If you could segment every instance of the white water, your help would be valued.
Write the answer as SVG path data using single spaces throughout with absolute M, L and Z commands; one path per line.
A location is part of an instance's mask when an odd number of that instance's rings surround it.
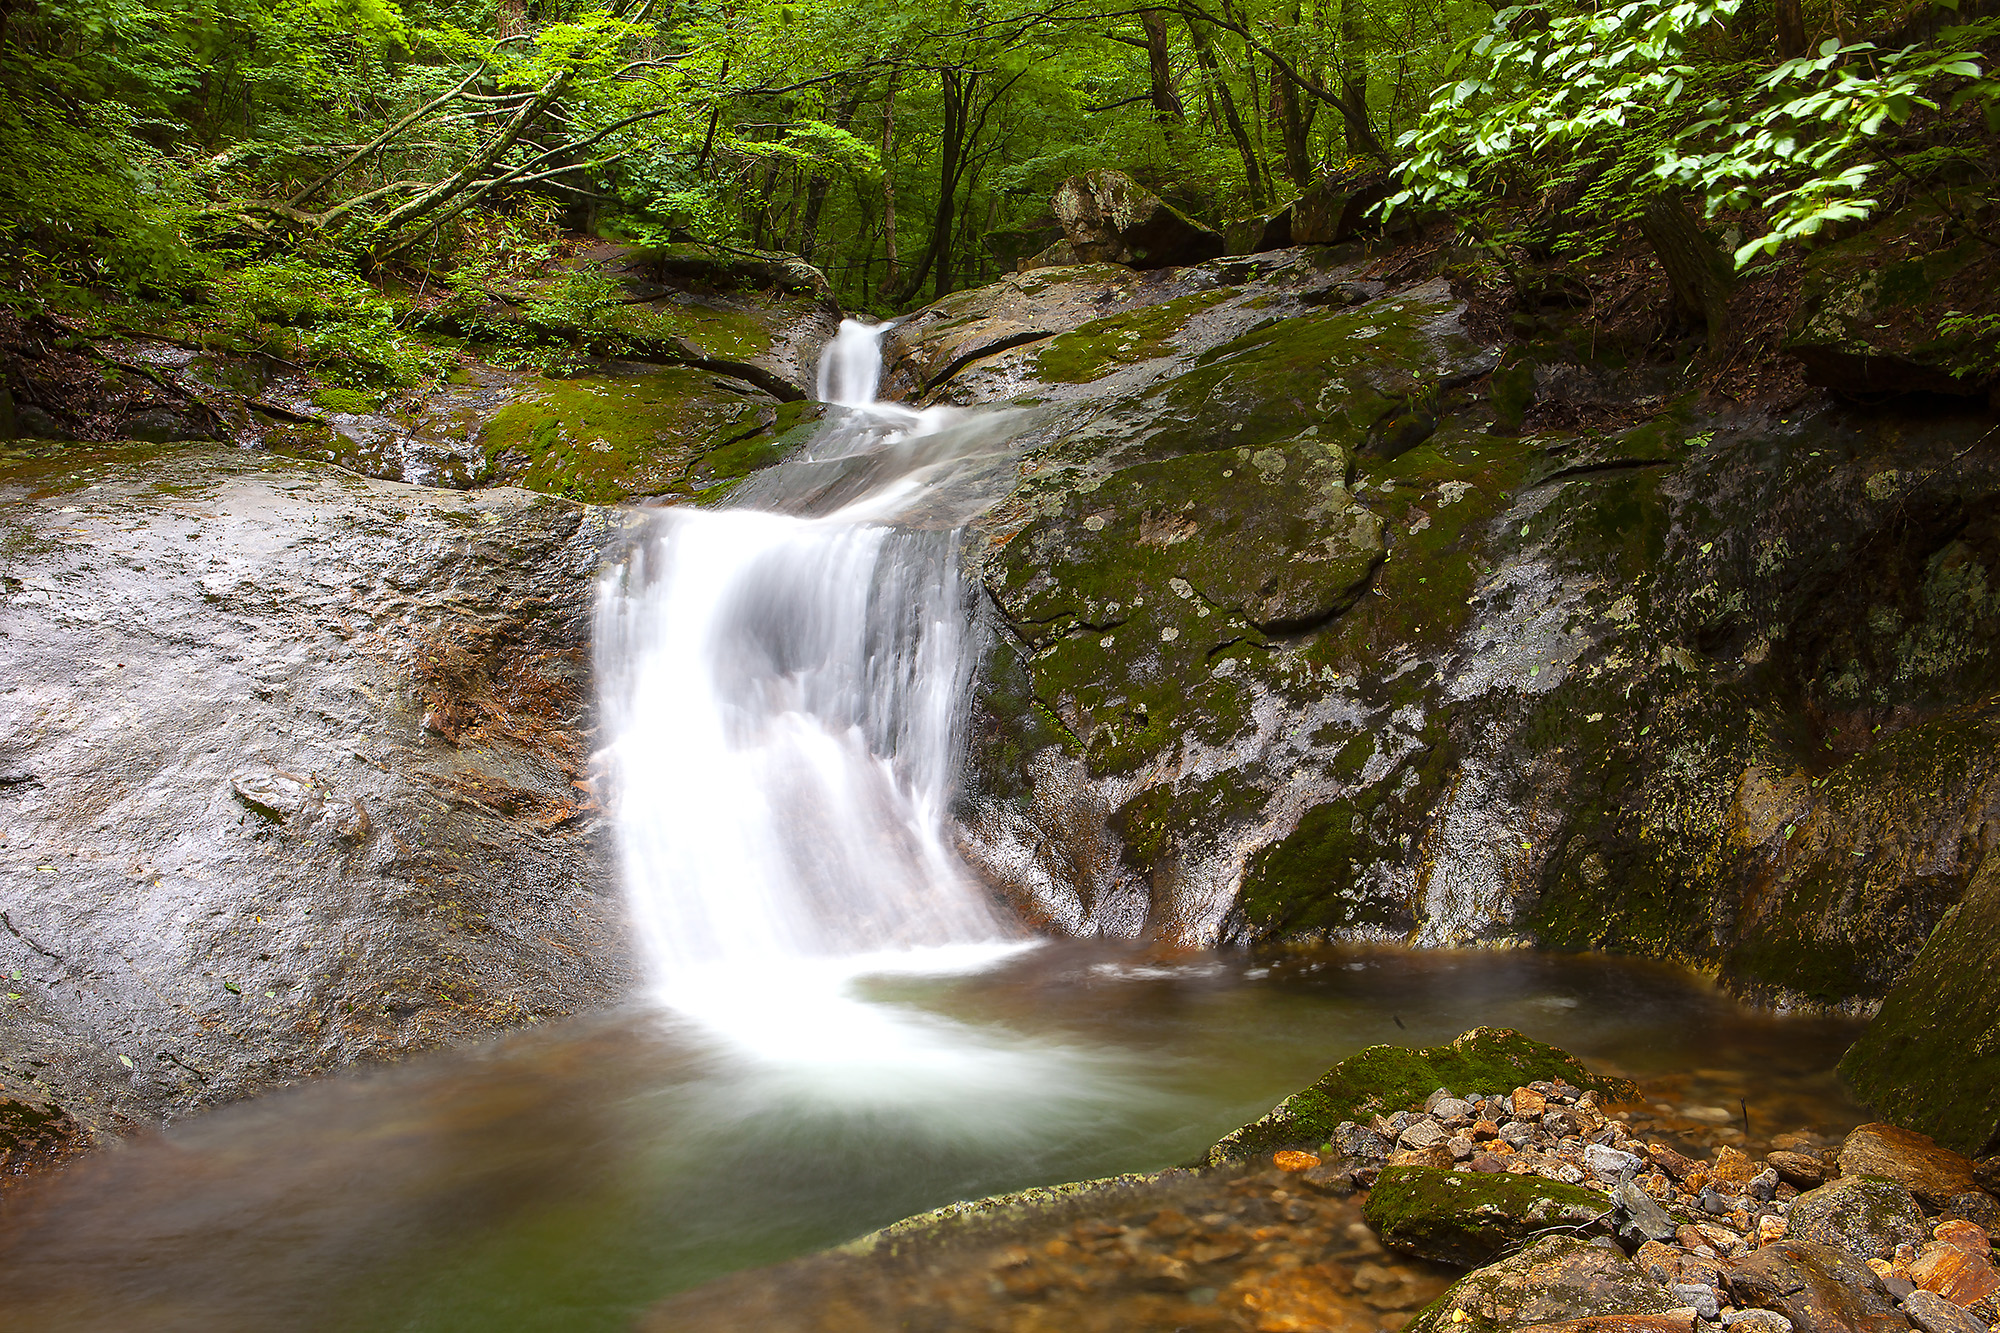
M 954 1025 L 854 999 L 854 979 L 870 974 L 967 970 L 1024 945 L 952 851 L 947 819 L 976 644 L 957 566 L 958 533 L 897 529 L 883 521 L 921 502 L 952 462 L 991 452 L 1004 429 L 966 414 L 877 403 L 882 328 L 846 321 L 821 360 L 819 390 L 835 411 L 805 456 L 821 472 L 803 487 L 804 508 L 838 494 L 838 508 L 815 517 L 750 508 L 662 510 L 626 561 L 600 584 L 596 658 L 611 744 L 606 754 L 632 917 L 658 997 L 747 1052 L 770 1061 L 815 1066 L 878 1092 L 888 1071 L 914 1068 L 1001 1083 L 1022 1073 L 1017 1056 Z M 782 505 L 788 494 L 782 479 L 759 494 Z

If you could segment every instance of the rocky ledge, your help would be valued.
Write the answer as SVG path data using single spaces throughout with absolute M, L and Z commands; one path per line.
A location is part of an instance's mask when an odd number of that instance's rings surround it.
M 0 463 L 0 977 L 0 1149 L 8 1168 L 354 1062 L 392 1058 L 613 1001 L 627 987 L 622 912 L 584 762 L 592 719 L 588 674 L 593 574 L 617 528 L 608 512 L 513 488 L 466 494 L 366 479 L 335 468 L 221 446 L 15 446 Z

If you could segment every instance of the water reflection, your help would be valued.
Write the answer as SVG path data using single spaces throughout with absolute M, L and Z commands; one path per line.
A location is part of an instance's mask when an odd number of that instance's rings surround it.
M 1161 958 L 1110 946 L 1047 945 L 966 976 L 881 975 L 857 984 L 852 1000 L 1014 1053 L 1010 1079 L 975 1081 L 943 1068 L 916 1082 L 855 1074 L 849 1065 L 751 1058 L 706 1031 L 645 1010 L 600 1015 L 370 1074 L 342 1077 L 210 1114 L 98 1156 L 11 1202 L 0 1226 L 0 1295 L 10 1324 L 64 1329 L 623 1330 L 652 1300 L 726 1272 L 802 1254 L 955 1198 L 1185 1162 L 1350 1051 L 1374 1042 L 1436 1043 L 1480 1022 L 1518 1027 L 1685 1103 L 1748 1109 L 1758 1136 L 1810 1124 L 1835 1131 L 1859 1120 L 1828 1072 L 1858 1025 L 1748 1012 L 1686 973 L 1628 961 L 1525 955 L 1331 951 L 1262 965 L 1232 954 Z

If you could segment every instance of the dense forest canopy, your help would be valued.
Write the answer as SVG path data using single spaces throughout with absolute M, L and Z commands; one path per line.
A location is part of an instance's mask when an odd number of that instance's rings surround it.
M 1921 0 L 1647 0 L 1597 7 L 1565 0 L 1496 10 L 1476 0 L 1189 0 L 1149 7 L 1094 0 L 406 0 L 0 0 L 0 216 L 22 303 L 65 290 L 212 301 L 223 324 L 324 326 L 293 349 L 407 381 L 427 367 L 397 336 L 412 291 L 448 301 L 545 262 L 559 232 L 793 256 L 822 270 L 847 308 L 889 312 L 992 278 L 1055 238 L 1048 196 L 1066 175 L 1114 165 L 1209 222 L 1268 211 L 1319 179 L 1390 179 L 1390 217 L 1442 210 L 1505 264 L 1517 248 L 1584 256 L 1640 231 L 1660 250 L 1683 295 L 1697 307 L 1715 259 L 1691 236 L 1713 231 L 1739 265 L 1876 209 L 1886 192 L 1984 179 L 1996 88 L 1983 53 L 2000 25 Z M 583 308 L 609 298 L 583 273 L 545 299 Z

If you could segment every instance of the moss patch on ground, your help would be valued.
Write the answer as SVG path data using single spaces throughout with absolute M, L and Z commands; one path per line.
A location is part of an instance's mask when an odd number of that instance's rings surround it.
M 1172 350 L 1174 337 L 1193 315 L 1235 296 L 1239 289 L 1226 287 L 1193 293 L 1153 306 L 1088 322 L 1049 341 L 1033 358 L 1040 380 L 1076 384 L 1091 382 L 1120 367 L 1157 358 Z
M 1441 1087 L 1462 1095 L 1475 1092 L 1497 1095 L 1537 1080 L 1561 1080 L 1615 1099 L 1631 1096 L 1634 1088 L 1627 1080 L 1593 1074 L 1571 1054 L 1508 1029 L 1482 1027 L 1470 1030 L 1445 1046 L 1417 1049 L 1383 1045 L 1369 1047 L 1333 1066 L 1311 1086 L 1291 1096 L 1263 1117 L 1225 1137 L 1209 1151 L 1211 1164 L 1241 1159 L 1288 1146 L 1320 1144 L 1341 1122 L 1420 1108 L 1430 1093 Z

